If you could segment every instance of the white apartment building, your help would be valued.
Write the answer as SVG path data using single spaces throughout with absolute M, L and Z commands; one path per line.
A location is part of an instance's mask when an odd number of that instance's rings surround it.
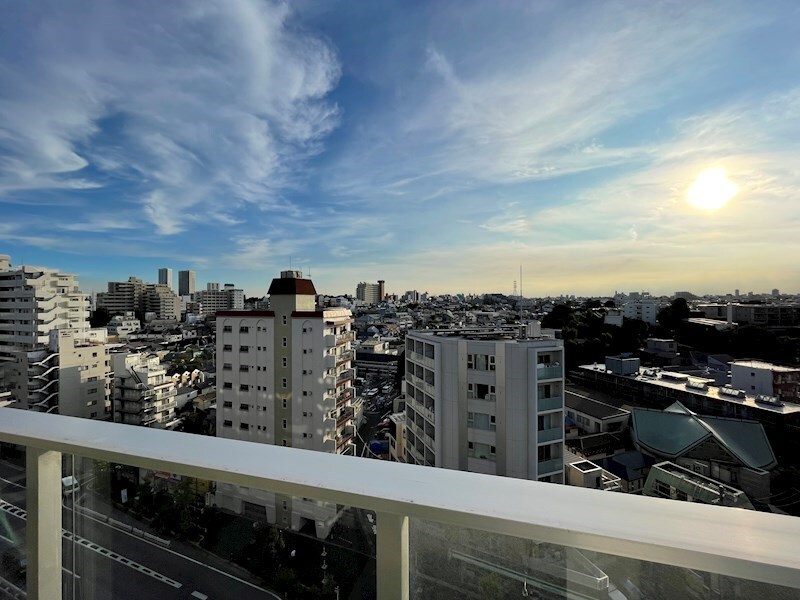
M 731 363 L 731 387 L 736 390 L 742 390 L 748 394 L 776 398 L 782 402 L 800 403 L 800 369 L 773 364 L 765 361 L 753 360 L 737 360 Z
M 536 323 L 525 326 L 500 330 L 478 329 L 411 331 L 406 338 L 406 462 L 437 467 L 527 479 L 563 483 L 564 341 L 541 337 Z
M 123 315 L 117 315 L 113 316 L 107 325 L 108 334 L 111 336 L 115 336 L 121 339 L 125 339 L 131 334 L 137 332 L 141 329 L 141 322 L 135 317 L 135 313 L 131 312 L 127 312 Z
M 196 292 L 194 296 L 195 301 L 199 304 L 200 311 L 200 315 L 206 318 L 213 318 L 218 311 L 239 310 L 244 310 L 244 290 L 235 288 L 232 284 L 226 284 L 223 290 L 218 289 L 218 284 L 209 284 L 209 286 L 216 286 L 217 290 L 210 287 L 203 291 Z
M 176 425 L 176 405 L 177 385 L 173 378 L 167 375 L 166 367 L 162 365 L 158 356 L 152 353 L 138 353 L 120 352 L 112 355 L 112 362 L 114 373 L 114 403 L 113 418 L 115 422 L 136 425 L 166 428 Z
M 638 319 L 644 321 L 649 324 L 653 325 L 657 324 L 657 316 L 661 306 L 658 302 L 645 299 L 638 299 L 627 302 L 622 306 L 624 318 L 633 319 Z
M 135 277 L 129 277 L 128 281 L 122 282 L 108 282 L 108 291 L 97 295 L 97 305 L 112 314 L 124 314 L 130 312 L 154 313 L 156 319 L 169 320 L 179 320 L 181 315 L 181 301 L 166 284 L 148 284 Z
M 269 290 L 271 311 L 224 311 L 217 314 L 217 435 L 221 437 L 333 453 L 350 454 L 354 452 L 352 340 L 352 316 L 348 309 L 319 310 L 315 303 L 316 292 L 311 280 L 303 278 L 300 271 L 283 271 L 280 278 L 273 279 Z M 286 497 L 271 493 L 222 485 L 217 488 L 216 503 L 227 509 L 298 530 L 305 521 L 314 521 L 318 537 L 326 537 L 337 516 L 337 506 L 306 499 Z
M 42 411 L 58 409 L 61 414 L 92 418 L 105 418 L 108 404 L 106 329 L 89 329 L 87 297 L 78 288 L 76 276 L 43 267 L 27 266 L 12 267 L 8 255 L 0 255 L 0 386 L 10 390 L 14 398 L 24 406 Z

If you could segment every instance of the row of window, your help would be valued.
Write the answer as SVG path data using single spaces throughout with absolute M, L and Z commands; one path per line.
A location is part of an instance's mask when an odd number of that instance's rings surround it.
M 477 370 L 486 370 L 493 371 L 496 369 L 496 365 L 495 361 L 496 359 L 495 355 L 473 354 L 467 354 L 467 368 Z
M 249 326 L 239 326 L 239 333 L 249 333 Z M 232 332 L 232 326 L 226 324 L 223 328 L 223 332 Z M 259 332 L 265 332 L 268 330 L 266 326 L 257 326 L 256 329 Z M 282 318 L 282 325 L 287 325 L 288 321 L 287 316 L 283 315 Z M 309 327 L 302 328 L 303 333 L 311 332 L 313 328 Z

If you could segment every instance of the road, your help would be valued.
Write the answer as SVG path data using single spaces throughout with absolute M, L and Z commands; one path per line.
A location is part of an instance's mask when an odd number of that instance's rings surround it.
M 238 600 L 280 600 L 280 596 L 257 586 L 231 573 L 224 572 L 224 561 L 217 567 L 179 552 L 176 545 L 169 549 L 79 513 L 74 514 L 75 532 L 73 536 L 73 512 L 69 506 L 64 506 L 63 525 L 66 533 L 63 539 L 64 567 L 70 572 L 74 570 L 78 577 L 65 576 L 65 600 L 103 599 L 140 600 L 144 598 L 191 599 L 193 591 L 205 594 L 209 599 L 234 598 Z M 0 460 L 0 554 L 13 546 L 24 548 L 26 516 L 25 472 L 20 466 Z

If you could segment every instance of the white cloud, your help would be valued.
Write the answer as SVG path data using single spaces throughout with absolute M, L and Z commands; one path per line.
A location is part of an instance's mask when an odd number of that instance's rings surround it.
M 287 205 L 279 191 L 291 183 L 301 162 L 320 151 L 322 142 L 339 122 L 338 108 L 326 99 L 341 75 L 338 60 L 329 43 L 294 28 L 287 3 L 252 0 L 221 2 L 201 1 L 132 3 L 119 1 L 94 4 L 7 8 L 0 35 L 16 46 L 14 61 L 5 61 L 0 76 L 0 192 L 13 199 L 25 190 L 91 188 L 119 178 L 135 183 L 141 190 L 141 207 L 161 235 L 179 233 L 196 214 L 209 210 L 225 222 L 216 206 L 223 197 L 228 211 L 249 203 L 264 208 Z M 21 20 L 8 13 L 22 10 L 29 25 L 23 34 L 11 29 Z

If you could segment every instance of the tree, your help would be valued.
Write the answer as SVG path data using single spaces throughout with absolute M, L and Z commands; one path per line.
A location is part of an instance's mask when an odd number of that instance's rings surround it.
M 615 302 L 613 299 L 608 299 L 604 304 L 605 307 L 610 308 L 614 308 L 616 307 L 616 303 Z
M 110 322 L 111 316 L 108 310 L 104 307 L 100 307 L 94 310 L 89 320 L 91 328 L 97 328 L 104 327 Z
M 563 329 L 573 318 L 573 311 L 567 304 L 559 304 L 554 306 L 553 310 L 542 319 L 542 327 L 557 329 Z
M 676 298 L 671 304 L 660 311 L 657 317 L 658 322 L 665 328 L 673 332 L 675 331 L 683 320 L 689 317 L 691 313 L 687 301 L 683 298 Z

